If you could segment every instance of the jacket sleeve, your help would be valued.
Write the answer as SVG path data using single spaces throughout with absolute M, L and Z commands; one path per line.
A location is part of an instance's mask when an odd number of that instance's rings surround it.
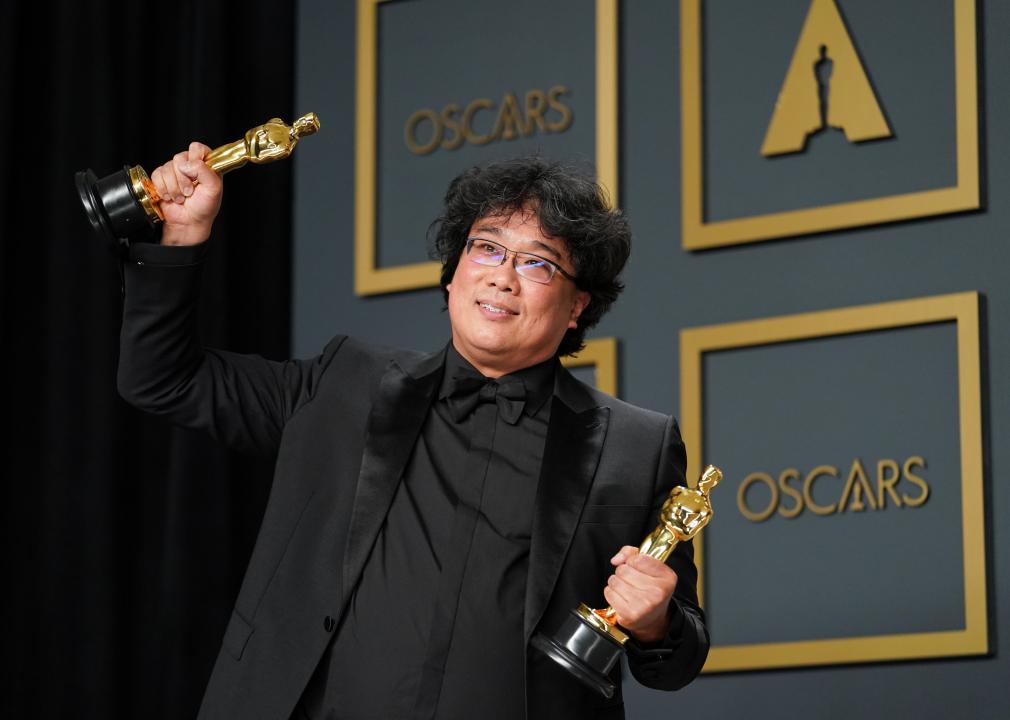
M 345 338 L 335 338 L 318 358 L 308 361 L 273 362 L 256 355 L 244 355 L 202 348 L 197 336 L 197 308 L 206 246 L 181 247 L 139 244 L 132 247 L 124 266 L 125 299 L 117 383 L 121 396 L 135 406 L 184 427 L 205 431 L 232 448 L 268 455 L 276 451 L 285 422 L 312 397 L 319 377 Z
M 628 660 L 631 673 L 642 685 L 661 690 L 677 690 L 691 682 L 701 671 L 709 651 L 709 638 L 703 611 L 699 606 L 697 592 L 697 569 L 694 565 L 693 541 L 679 544 L 666 562 L 678 574 L 678 582 L 670 604 L 671 625 L 666 637 L 659 642 L 647 645 L 636 642 L 632 637 L 628 642 Z M 667 423 L 664 435 L 664 444 L 656 480 L 651 519 L 653 523 L 659 515 L 660 508 L 674 485 L 685 485 L 686 454 L 676 421 L 671 416 Z

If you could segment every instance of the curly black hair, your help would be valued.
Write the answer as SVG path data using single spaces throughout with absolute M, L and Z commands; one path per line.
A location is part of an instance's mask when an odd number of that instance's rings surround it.
M 574 267 L 577 288 L 590 293 L 590 301 L 579 317 L 576 328 L 567 330 L 557 350 L 558 356 L 575 354 L 583 348 L 585 332 L 596 325 L 625 287 L 618 277 L 630 253 L 631 235 L 628 223 L 621 211 L 610 207 L 604 191 L 589 173 L 573 166 L 550 161 L 534 156 L 492 163 L 467 169 L 451 182 L 445 196 L 443 214 L 431 224 L 432 253 L 442 264 L 440 285 L 448 302 L 447 285 L 451 282 L 474 223 L 484 217 L 522 211 L 534 211 L 543 235 L 564 240 Z

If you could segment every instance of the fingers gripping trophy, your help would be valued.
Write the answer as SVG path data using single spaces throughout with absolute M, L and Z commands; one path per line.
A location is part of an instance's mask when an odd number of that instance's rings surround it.
M 77 172 L 75 177 L 78 193 L 95 233 L 108 242 L 114 251 L 120 251 L 129 246 L 130 238 L 140 231 L 153 227 L 164 221 L 164 214 L 160 206 L 162 199 L 146 171 L 140 165 L 129 167 L 100 179 L 90 169 Z M 313 134 L 320 129 L 319 118 L 313 113 L 308 113 L 289 125 L 279 118 L 272 118 L 265 123 L 251 129 L 240 139 L 211 150 L 203 160 L 219 176 L 249 163 L 264 164 L 288 157 L 301 137 Z
M 607 676 L 622 654 L 629 635 L 619 627 L 616 612 L 612 607 L 595 610 L 581 603 L 578 608 L 573 609 L 554 637 L 539 633 L 532 639 L 532 644 L 582 681 L 608 698 L 614 694 L 616 687 Z M 709 493 L 722 479 L 722 472 L 710 464 L 704 470 L 696 486 L 692 488 L 678 486 L 673 489 L 661 508 L 659 525 L 645 538 L 639 549 L 640 553 L 665 562 L 679 542 L 693 539 L 710 521 L 713 513 Z

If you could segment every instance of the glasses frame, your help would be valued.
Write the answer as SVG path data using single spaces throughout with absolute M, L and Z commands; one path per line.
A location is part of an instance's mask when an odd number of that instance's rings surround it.
M 465 254 L 471 262 L 486 267 L 498 267 L 504 265 L 510 253 L 513 259 L 513 267 L 519 276 L 530 281 L 545 285 L 551 282 L 556 272 L 576 284 L 578 283 L 577 279 L 562 268 L 555 262 L 534 253 L 515 251 L 496 241 L 477 237 L 469 237 L 465 247 Z M 517 260 L 520 255 L 538 260 L 551 269 L 551 276 L 545 281 L 540 281 L 526 275 L 520 270 Z M 475 242 L 486 243 L 501 248 L 504 252 L 501 261 L 496 264 L 492 264 L 481 262 L 473 258 L 470 253 Z

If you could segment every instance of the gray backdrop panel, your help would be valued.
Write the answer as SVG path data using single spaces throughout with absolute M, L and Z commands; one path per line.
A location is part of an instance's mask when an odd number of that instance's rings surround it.
M 962 540 L 960 534 L 961 500 L 956 330 L 952 323 L 769 345 L 706 354 L 704 366 L 705 455 L 716 458 L 727 479 L 719 491 L 718 519 L 706 533 L 706 607 L 710 614 L 713 642 L 721 645 L 792 641 L 959 629 L 964 625 Z M 823 464 L 837 467 L 840 478 L 821 477 L 813 486 L 813 499 L 821 505 L 838 504 L 852 464 L 859 457 L 874 491 L 878 460 L 891 459 L 900 466 L 912 456 L 923 456 L 927 466 L 915 472 L 929 484 L 930 496 L 923 506 L 896 508 L 891 502 L 882 510 L 846 511 L 823 517 L 807 510 L 792 520 L 776 514 L 764 522 L 753 523 L 738 512 L 734 499 L 745 476 L 761 471 L 775 478 L 788 467 L 804 474 Z M 758 511 L 768 505 L 772 493 L 762 484 L 748 491 L 748 505 Z M 917 498 L 921 490 L 901 480 L 895 490 Z M 936 585 L 934 572 L 941 567 L 952 581 Z M 782 505 L 791 508 L 792 501 L 782 496 Z
M 593 160 L 595 124 L 594 19 L 593 4 L 584 0 L 566 0 L 545 6 L 536 0 L 518 0 L 509 4 L 509 12 L 489 22 L 486 6 L 467 0 L 399 0 L 379 5 L 378 160 L 378 267 L 426 261 L 424 235 L 442 201 L 448 182 L 464 168 L 493 159 L 538 153 L 553 157 L 578 156 Z M 511 91 L 522 105 L 526 93 L 535 89 L 545 92 L 554 85 L 563 85 L 570 91 L 561 98 L 572 110 L 574 118 L 569 130 L 553 135 L 539 131 L 529 136 L 477 146 L 467 143 L 454 150 L 438 149 L 424 156 L 410 152 L 404 140 L 404 125 L 412 113 L 423 108 L 439 111 L 450 102 L 464 107 L 477 97 L 494 101 L 495 110 L 482 110 L 474 115 L 475 133 L 490 134 L 504 95 Z M 423 141 L 430 137 L 431 124 L 425 120 L 416 134 Z M 536 24 L 527 20 L 538 15 Z
M 953 6 L 951 0 L 921 0 L 917 5 L 913 23 L 897 2 L 881 3 L 877 0 L 849 0 L 838 4 L 894 137 L 852 145 L 835 129 L 810 137 L 806 152 L 767 159 L 759 152 L 810 3 L 805 0 L 765 0 L 751 3 L 721 0 L 705 3 L 703 21 L 706 177 L 706 220 L 714 221 L 951 186 L 956 182 L 953 51 Z

